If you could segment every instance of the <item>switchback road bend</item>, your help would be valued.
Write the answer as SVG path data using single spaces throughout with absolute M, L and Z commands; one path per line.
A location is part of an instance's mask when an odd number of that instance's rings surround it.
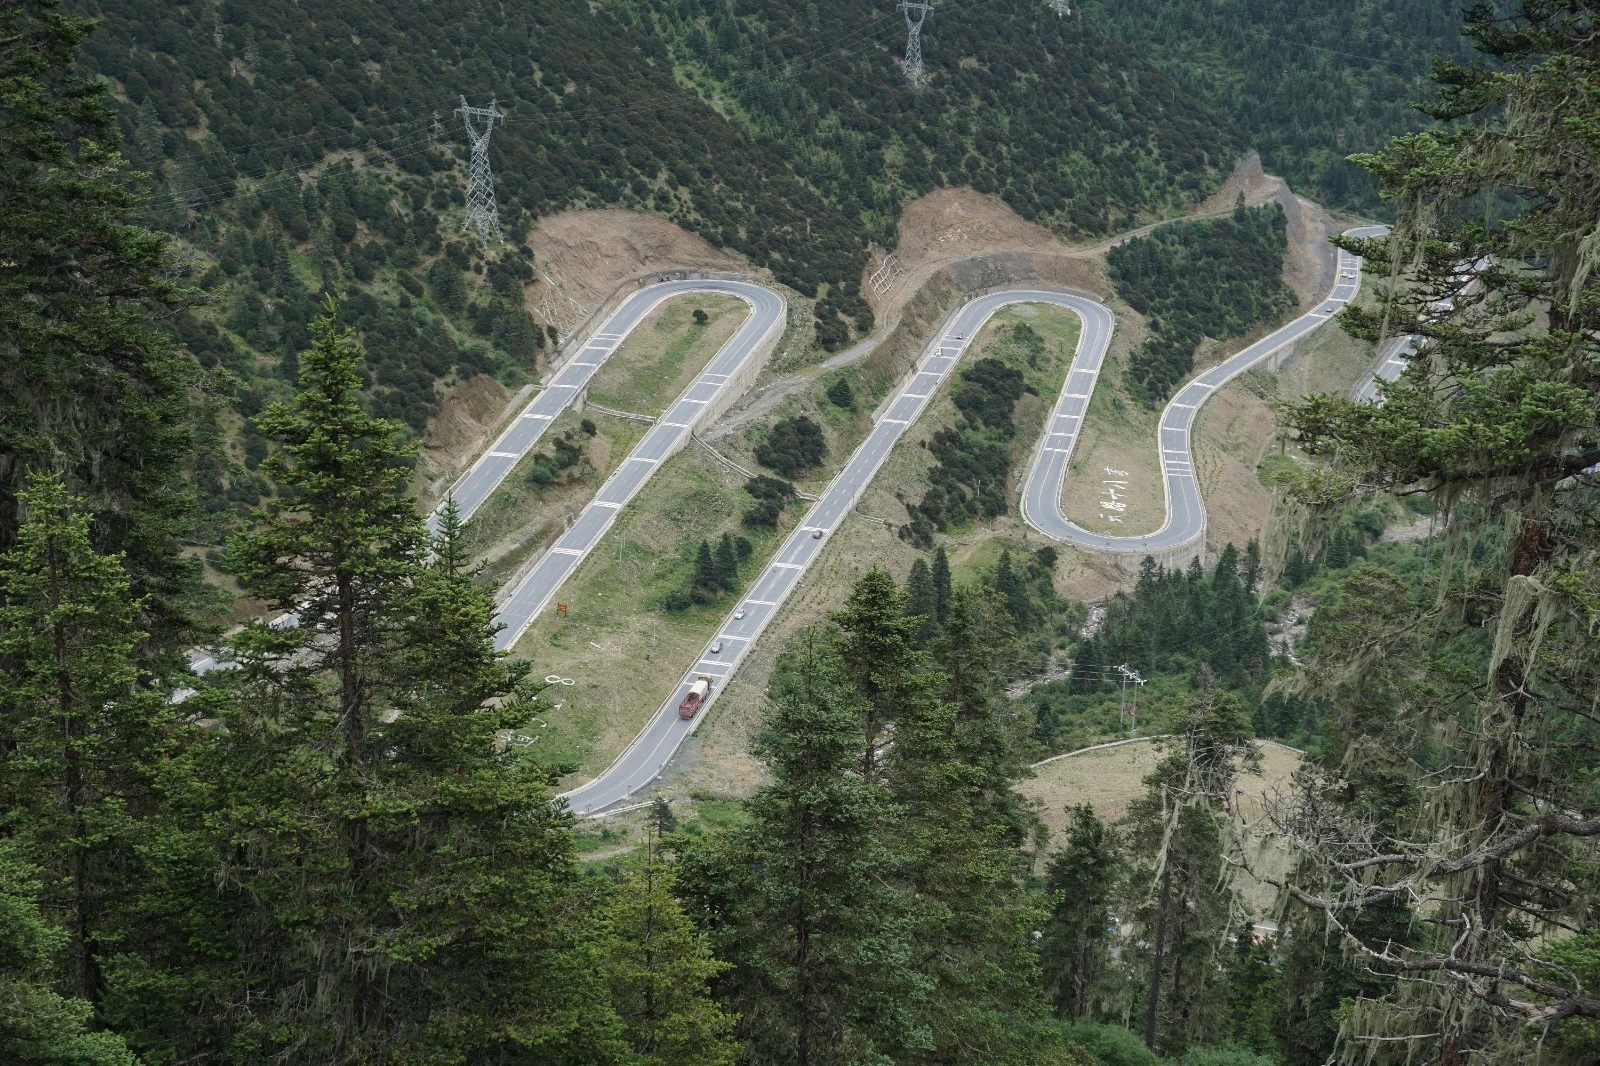
M 497 649 L 512 648 L 559 588 L 609 530 L 620 512 L 646 484 L 660 464 L 680 450 L 713 402 L 748 383 L 749 365 L 765 344 L 776 342 L 786 325 L 787 307 L 782 296 L 759 285 L 736 282 L 685 281 L 663 283 L 643 290 L 621 308 L 595 338 L 614 338 L 613 348 L 663 299 L 689 292 L 714 292 L 737 296 L 752 307 L 748 318 L 603 484 L 573 524 L 535 564 L 498 607 L 496 620 L 505 626 L 496 636 Z M 566 404 L 593 372 L 603 355 L 596 353 L 594 362 L 582 367 L 570 362 L 545 393 L 553 391 L 566 373 L 573 370 L 573 379 L 560 386 L 569 390 Z M 494 475 L 496 485 L 510 466 Z M 629 313 L 636 300 L 640 310 Z M 522 445 L 523 454 L 533 445 Z
M 853 508 L 894 447 L 956 365 L 974 334 L 968 323 L 980 326 L 994 311 L 1010 303 L 1045 302 L 1104 310 L 1102 347 L 1110 337 L 1111 313 L 1087 298 L 1051 292 L 1015 291 L 980 298 L 962 310 L 926 349 L 913 377 L 887 405 L 876 425 L 732 611 L 672 693 L 626 750 L 597 778 L 565 795 L 579 815 L 598 813 L 625 800 L 656 778 L 688 735 L 694 731 L 750 649 Z M 691 720 L 679 719 L 676 709 L 696 679 L 702 675 L 712 678 L 711 696 Z
M 1339 249 L 1332 291 L 1315 308 L 1183 385 L 1162 413 L 1157 436 L 1166 505 L 1165 523 L 1155 532 L 1140 536 L 1115 536 L 1092 533 L 1070 522 L 1061 511 L 1066 476 L 1106 349 L 1088 344 L 1095 330 L 1086 328 L 1066 384 L 1035 453 L 1022 490 L 1021 509 L 1026 523 L 1055 540 L 1092 551 L 1132 554 L 1203 544 L 1206 517 L 1191 449 L 1191 432 L 1200 407 L 1219 389 L 1235 377 L 1322 326 L 1359 292 L 1361 260 Z M 1347 231 L 1350 236 L 1380 236 L 1387 230 L 1383 227 L 1365 227 Z
M 761 286 L 744 282 L 689 279 L 657 283 L 639 289 L 626 300 L 556 374 L 447 493 L 445 499 L 454 498 L 463 521 L 475 514 L 517 464 L 534 449 L 555 419 L 571 405 L 606 359 L 620 346 L 629 333 L 666 299 L 696 293 L 717 293 L 736 296 L 752 306 L 752 315 L 718 355 L 719 360 L 733 352 L 749 355 L 771 328 L 783 329 L 786 306 L 782 297 Z M 428 530 L 437 533 L 443 501 L 428 517 Z
M 1197 410 L 1217 387 L 1324 324 L 1359 291 L 1359 259 L 1339 251 L 1332 291 L 1316 308 L 1195 379 L 1175 396 L 1162 417 L 1159 439 L 1167 489 L 1167 520 L 1158 533 L 1136 538 L 1102 537 L 1071 524 L 1061 513 L 1061 495 L 1073 447 L 1108 348 L 1115 321 L 1111 310 L 1088 296 L 1041 290 L 1009 290 L 978 297 L 960 309 L 926 350 L 914 376 L 888 406 L 875 427 L 734 609 L 669 697 L 620 756 L 598 777 L 564 795 L 579 815 L 597 814 L 624 801 L 656 779 L 687 737 L 699 725 L 744 658 L 844 520 L 908 427 L 915 421 L 987 320 L 1005 305 L 1044 302 L 1074 310 L 1084 321 L 1075 359 L 1024 486 L 1023 513 L 1030 525 L 1056 539 L 1095 550 L 1123 551 L 1191 540 L 1204 533 L 1204 513 L 1189 448 L 1189 433 Z M 710 695 L 691 720 L 679 719 L 676 708 L 700 676 L 712 679 Z M 1361 236 L 1381 234 L 1380 227 L 1350 231 Z

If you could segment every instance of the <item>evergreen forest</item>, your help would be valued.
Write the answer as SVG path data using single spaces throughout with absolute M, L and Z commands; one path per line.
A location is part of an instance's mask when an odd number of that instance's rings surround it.
M 1248 133 L 1268 173 L 1284 176 L 1294 188 L 1332 206 L 1386 214 L 1394 208 L 1381 194 L 1378 178 L 1347 158 L 1352 152 L 1371 151 L 1422 125 L 1415 106 L 1434 95 L 1428 78 L 1434 56 L 1464 63 L 1472 58 L 1472 43 L 1462 34 L 1462 5 L 1454 0 L 1356 0 L 1333 4 L 1304 0 L 1208 0 L 1204 5 L 1178 0 L 1088 0 L 1088 15 L 1113 35 L 1130 42 L 1184 90 Z
M 860 27 L 832 4 L 345 5 L 0 2 L 0 1064 L 12 1066 L 1577 1066 L 1600 1061 L 1600 282 L 1600 79 L 1595 0 L 1509 0 L 1446 19 L 1431 2 L 1282 17 L 1224 0 L 1145 33 L 1151 54 L 1183 25 L 1197 49 L 1249 27 L 1431 67 L 1425 129 L 1393 135 L 1391 110 L 1350 131 L 1328 101 L 1306 171 L 1333 189 L 1343 151 L 1394 221 L 1386 237 L 1336 239 L 1387 273 L 1336 324 L 1370 345 L 1410 333 L 1422 352 L 1374 403 L 1317 393 L 1279 402 L 1274 515 L 1263 535 L 1172 568 L 1147 557 L 1122 590 L 1091 606 L 1072 596 L 1077 554 L 1000 520 L 1027 448 L 1017 411 L 1041 386 L 1042 334 L 1014 323 L 948 384 L 952 423 L 928 438 L 927 486 L 890 558 L 844 557 L 836 597 L 771 643 L 766 682 L 747 685 L 749 786 L 691 822 L 662 789 L 637 792 L 639 840 L 604 853 L 582 850 L 596 828 L 558 794 L 577 764 L 509 742 L 518 728 L 562 715 L 559 680 L 496 648 L 496 600 L 450 501 L 430 524 L 417 506 L 415 466 L 439 383 L 486 372 L 522 384 L 560 335 L 521 299 L 539 264 L 519 237 L 536 215 L 578 204 L 652 209 L 753 260 L 822 308 L 822 350 L 864 330 L 859 269 L 912 195 L 968 182 L 1065 235 L 1100 234 L 1172 212 L 1210 190 L 1250 140 L 1215 86 L 1164 74 L 1082 16 L 1016 0 L 938 9 L 929 25 L 927 86 L 913 92 L 898 66 L 899 12 Z M 1281 213 L 1243 207 L 1216 220 L 1158 228 L 1108 257 L 1115 285 L 1171 348 L 1135 379 L 1153 401 L 1183 377 L 1197 345 L 1283 314 Z M 461 155 L 431 132 L 432 114 L 467 88 L 504 106 L 505 246 L 476 247 L 453 226 Z M 667 611 L 744 595 L 757 547 L 797 501 L 789 480 L 746 479 L 724 529 L 699 540 Z M 1099 748 L 1150 756 L 1120 808 L 1029 790 Z M 784 479 L 825 460 L 821 423 L 797 414 L 765 441 Z M 583 420 L 538 451 L 529 478 L 568 479 L 594 422 Z M 831 419 L 868 418 L 846 380 L 806 362 Z M 1349 83 L 1382 102 L 1415 85 L 1350 72 Z M 1248 40 L 1229 77 L 1270 75 Z M 1273 757 L 1294 767 L 1267 793 L 1254 775 Z
M 1136 236 L 1110 249 L 1106 261 L 1118 294 L 1147 319 L 1148 335 L 1131 356 L 1124 374 L 1131 391 L 1150 402 L 1162 401 L 1193 370 L 1195 350 L 1204 338 L 1219 340 L 1244 334 L 1257 325 L 1269 324 L 1295 306 L 1295 298 L 1281 279 L 1286 240 L 1284 215 L 1277 204 L 1246 208 L 1241 199 L 1230 217 L 1206 221 L 1171 223 L 1157 228 L 1148 236 Z

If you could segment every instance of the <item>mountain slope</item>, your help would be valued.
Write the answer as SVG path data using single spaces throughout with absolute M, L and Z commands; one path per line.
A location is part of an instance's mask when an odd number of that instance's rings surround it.
M 1085 0 L 1085 12 L 1112 34 L 1131 43 L 1183 89 L 1222 114 L 1249 137 L 1268 171 L 1286 177 L 1294 187 L 1332 205 L 1372 211 L 1380 202 L 1371 176 L 1345 161 L 1347 154 L 1378 149 L 1395 135 L 1424 126 L 1428 120 L 1409 105 L 1432 94 L 1426 76 L 1432 55 L 1466 59 L 1472 54 L 1461 35 L 1461 2 L 1450 0 L 1204 0 Z
M 537 269 L 524 239 L 536 217 L 572 207 L 614 206 L 656 213 L 741 254 L 805 296 L 818 296 L 818 331 L 835 347 L 872 324 L 857 288 L 871 241 L 890 246 L 902 204 L 938 186 L 972 183 L 1064 234 L 1094 234 L 1172 212 L 1216 186 L 1245 141 L 1129 51 L 1079 19 L 1060 20 L 1033 0 L 984 0 L 935 12 L 925 34 L 928 88 L 913 93 L 899 69 L 906 31 L 898 15 L 839 0 L 820 0 L 795 10 L 762 0 L 640 0 L 425 3 L 418 0 L 311 5 L 285 0 L 154 5 L 135 0 L 77 0 L 76 8 L 103 21 L 86 46 L 87 64 L 109 78 L 122 105 L 127 153 L 149 172 L 149 220 L 183 240 L 212 307 L 176 327 L 205 365 L 225 368 L 239 380 L 240 414 L 251 415 L 292 380 L 319 292 L 336 292 L 367 345 L 375 409 L 421 431 L 438 404 L 438 383 L 490 372 L 512 385 L 532 374 L 555 329 L 530 315 L 523 296 Z M 494 96 L 507 117 L 490 147 L 506 242 L 484 249 L 461 230 L 466 147 L 455 107 L 462 94 L 480 106 Z M 198 462 L 197 477 L 218 515 L 254 503 L 267 486 L 252 471 L 270 445 L 224 411 L 212 437 L 225 452 Z

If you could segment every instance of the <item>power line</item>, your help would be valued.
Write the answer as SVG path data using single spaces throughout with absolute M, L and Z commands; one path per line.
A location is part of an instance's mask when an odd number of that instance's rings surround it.
M 789 81 L 816 68 L 857 53 L 874 44 L 874 37 L 893 16 L 879 15 L 843 34 L 790 58 L 779 71 L 751 70 L 722 84 L 724 90 L 734 91 L 763 81 L 778 82 Z M 589 107 L 570 111 L 535 111 L 503 116 L 505 122 L 522 124 L 563 120 L 578 123 L 666 108 L 707 106 L 704 98 L 692 91 L 655 92 L 652 99 L 608 106 Z M 248 182 L 249 191 L 266 191 L 302 180 L 319 166 L 321 161 L 258 178 L 242 177 L 177 190 L 164 194 L 191 207 L 208 206 L 240 194 L 234 186 Z M 248 155 L 255 148 L 295 143 L 316 144 L 346 134 L 342 129 L 325 133 L 267 139 L 226 150 L 230 156 Z M 415 149 L 421 141 L 411 140 L 385 152 L 393 158 L 404 158 L 419 154 Z M 396 116 L 432 113 L 432 105 L 421 105 L 379 113 Z M 968 0 L 961 8 L 985 7 L 995 0 Z M 419 131 L 407 130 L 393 139 L 408 137 Z M 753 47 L 733 52 L 751 55 L 757 50 Z M 220 195 L 209 195 L 215 189 L 228 189 Z M 192 195 L 197 191 L 208 194 L 197 198 Z M 144 199 L 155 200 L 155 194 Z

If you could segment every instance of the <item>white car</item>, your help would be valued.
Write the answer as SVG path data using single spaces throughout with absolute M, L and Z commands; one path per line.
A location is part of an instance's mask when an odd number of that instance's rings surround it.
M 744 607 L 740 607 L 735 611 L 733 616 L 734 620 L 742 620 L 746 615 L 746 610 Z
M 724 643 L 720 638 L 713 641 L 710 647 L 711 654 L 720 654 L 723 649 Z
M 1354 279 L 1355 275 L 1353 271 L 1344 271 L 1340 273 L 1341 278 L 1350 279 Z

